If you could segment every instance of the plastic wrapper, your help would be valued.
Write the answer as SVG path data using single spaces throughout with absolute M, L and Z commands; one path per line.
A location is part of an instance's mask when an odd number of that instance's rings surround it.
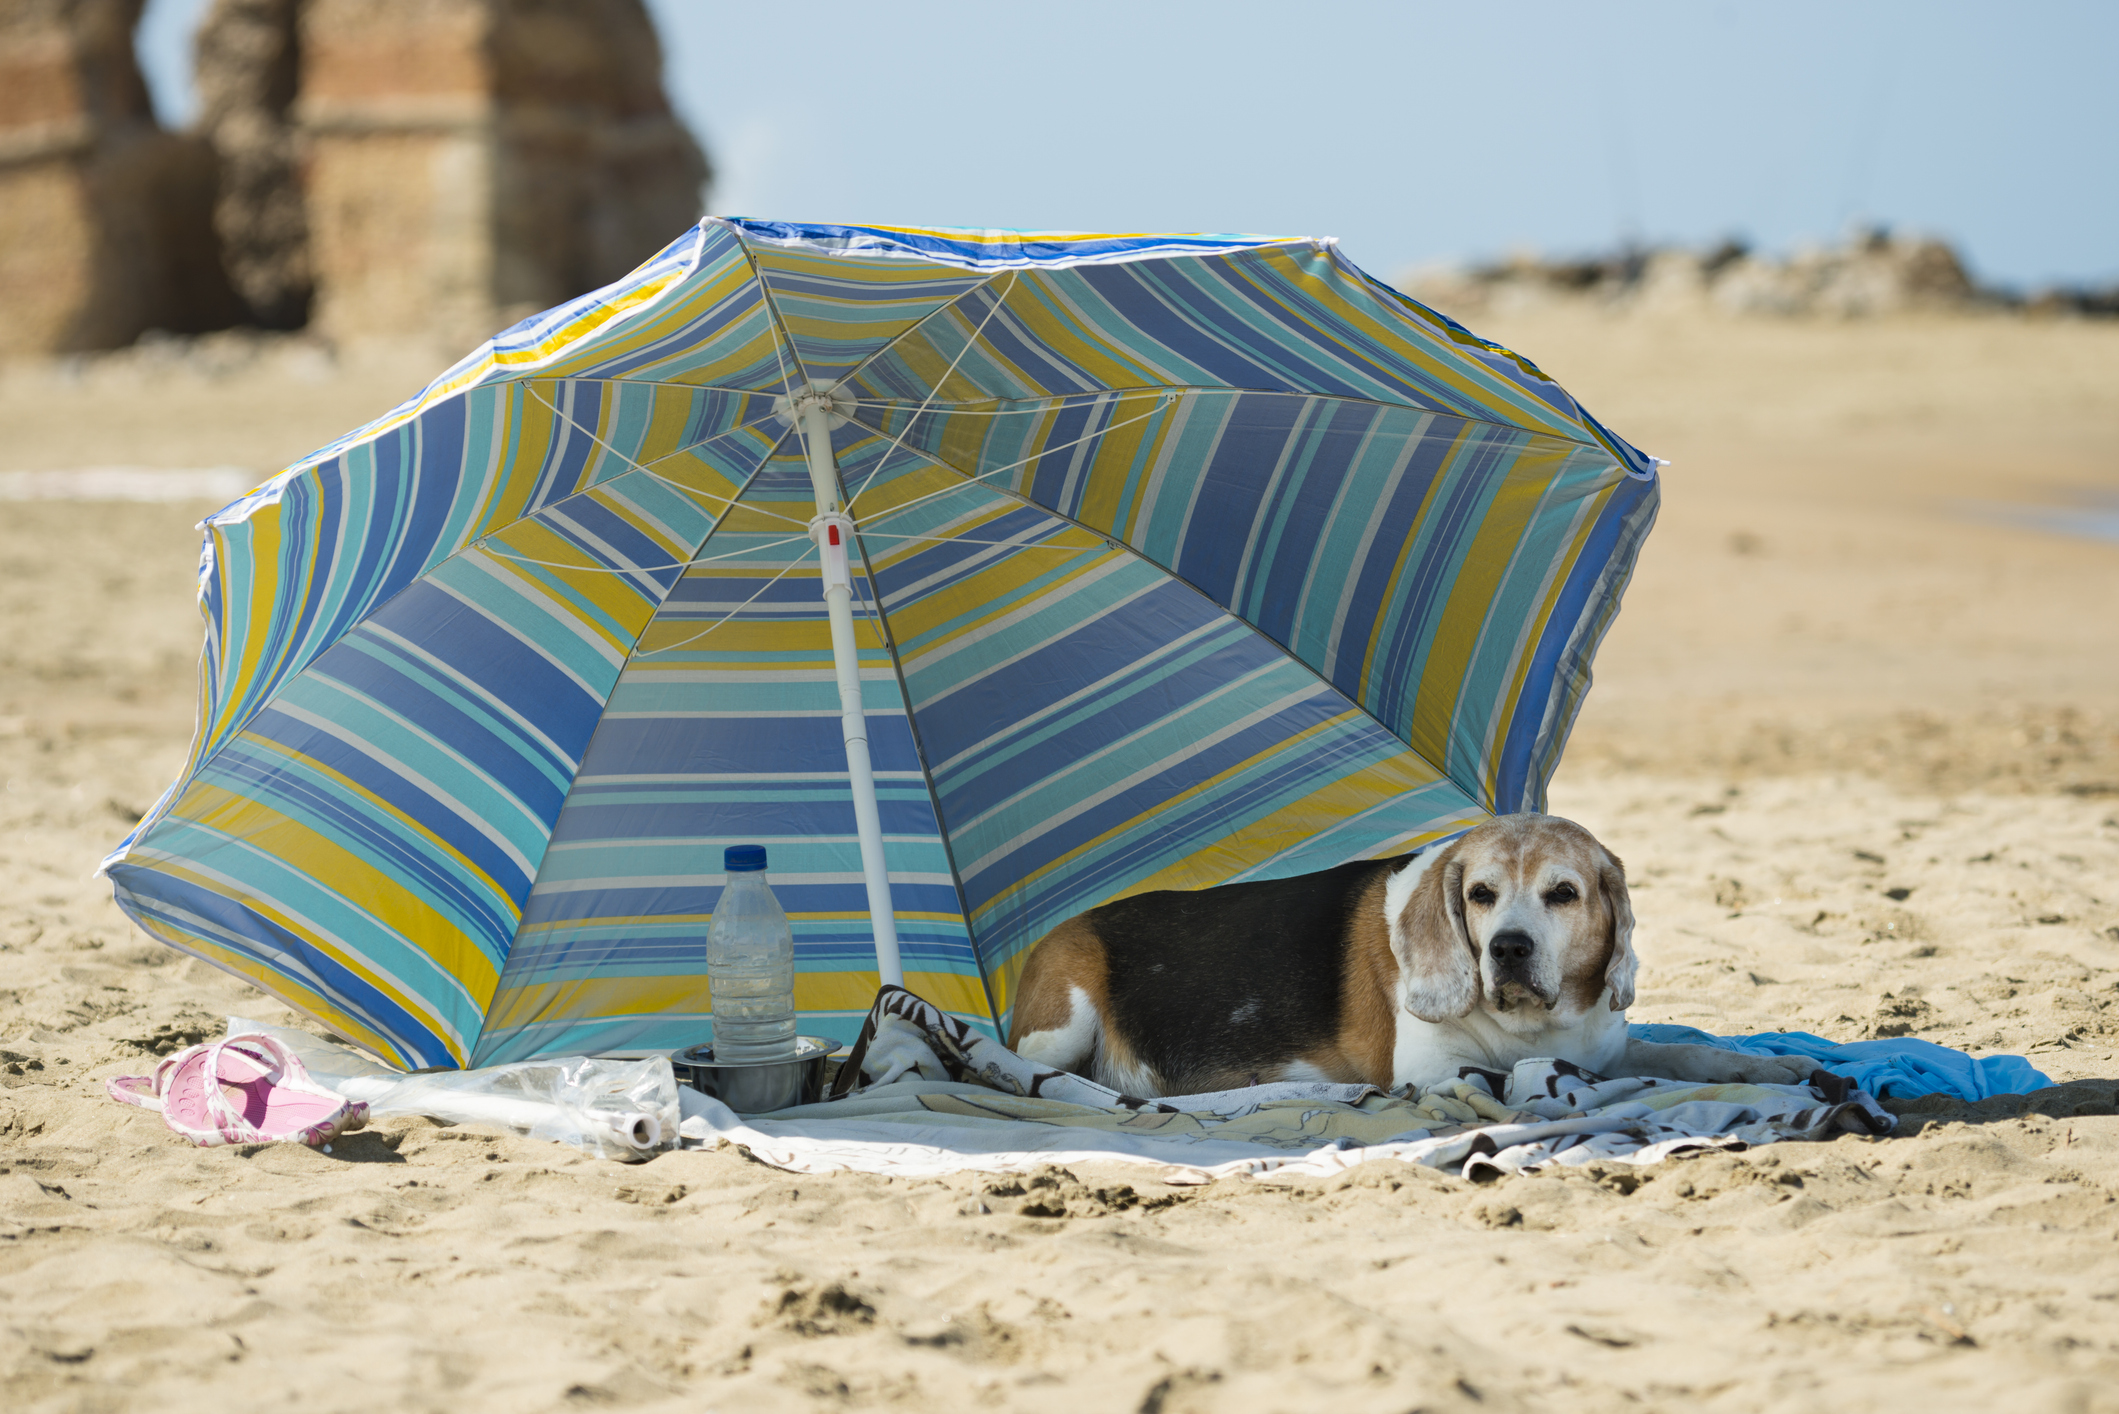
M 230 1017 L 228 1035 L 270 1033 L 299 1054 L 316 1080 L 349 1098 L 367 1101 L 371 1118 L 420 1115 L 455 1123 L 484 1123 L 571 1146 L 597 1157 L 637 1161 L 678 1145 L 680 1114 L 677 1085 L 667 1056 L 626 1059 L 573 1056 L 526 1061 L 474 1070 L 409 1074 L 388 1068 L 357 1052 L 308 1033 Z

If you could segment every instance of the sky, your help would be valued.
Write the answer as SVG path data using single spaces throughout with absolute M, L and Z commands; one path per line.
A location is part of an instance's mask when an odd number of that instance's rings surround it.
M 821 0 L 798 7 L 750 0 L 646 0 L 664 36 L 667 88 L 717 168 L 710 212 L 811 221 L 1093 230 L 1209 230 L 1339 236 L 1349 257 L 1386 279 L 1422 265 L 1488 259 L 1525 249 L 1564 256 L 1631 242 L 1705 244 L 1733 235 L 1773 253 L 1835 239 L 1859 221 L 1953 240 L 1981 279 L 2017 288 L 2119 280 L 2119 14 L 2112 0 L 1725 2 L 1721 0 L 1518 0 L 1508 6 L 1347 1 L 1316 7 L 1242 0 L 1073 0 L 1065 6 L 909 0 L 887 7 Z M 189 119 L 188 43 L 207 0 L 149 0 L 137 46 L 165 123 Z

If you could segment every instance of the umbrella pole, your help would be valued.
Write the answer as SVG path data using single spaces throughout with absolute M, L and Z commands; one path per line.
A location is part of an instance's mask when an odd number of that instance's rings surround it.
M 831 438 L 832 409 L 826 399 L 813 393 L 798 399 L 807 460 L 818 514 L 811 527 L 822 557 L 822 575 L 841 710 L 842 730 L 855 809 L 856 825 L 881 983 L 902 986 L 904 982 L 867 733 L 851 606 L 852 592 L 849 558 L 853 521 L 839 510 L 839 480 Z

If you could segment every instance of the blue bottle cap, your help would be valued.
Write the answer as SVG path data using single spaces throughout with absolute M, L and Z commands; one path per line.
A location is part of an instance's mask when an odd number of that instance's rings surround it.
M 761 871 L 767 869 L 767 851 L 762 845 L 740 845 L 726 848 L 724 852 L 724 865 L 727 872 L 744 872 Z

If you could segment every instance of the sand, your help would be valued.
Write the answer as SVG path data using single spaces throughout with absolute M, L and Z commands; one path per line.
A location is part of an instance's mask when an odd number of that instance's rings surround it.
M 729 1152 L 676 1154 L 630 1168 L 475 1129 L 392 1121 L 334 1147 L 197 1150 L 101 1095 L 101 1081 L 211 1033 L 229 1011 L 283 1020 L 282 1008 L 133 932 L 88 871 L 179 766 L 193 717 L 195 505 L 13 504 L 0 515 L 0 1365 L 9 1410 L 745 1408 L 1428 1410 L 2119 1410 L 2119 546 L 2015 528 L 1993 508 L 2112 490 L 2119 457 L 2119 326 L 1978 319 L 1860 324 L 1620 320 L 1552 312 L 1481 325 L 1536 356 L 1611 425 L 1669 459 L 1664 506 L 1552 798 L 1626 857 L 1634 879 L 1646 984 L 1633 1016 L 1729 1031 L 1798 1027 L 1841 1038 L 1912 1033 L 1978 1052 L 2024 1052 L 2064 1086 L 2023 1100 L 1907 1105 L 1901 1134 L 1612 1171 L 1523 1176 L 1483 1188 L 1395 1164 L 1287 1189 L 1233 1181 L 1186 1190 L 1116 1166 L 1010 1181 L 791 1177 Z M 0 468 L 275 466 L 390 405 L 440 360 L 229 345 L 204 364 L 160 355 L 0 374 Z

